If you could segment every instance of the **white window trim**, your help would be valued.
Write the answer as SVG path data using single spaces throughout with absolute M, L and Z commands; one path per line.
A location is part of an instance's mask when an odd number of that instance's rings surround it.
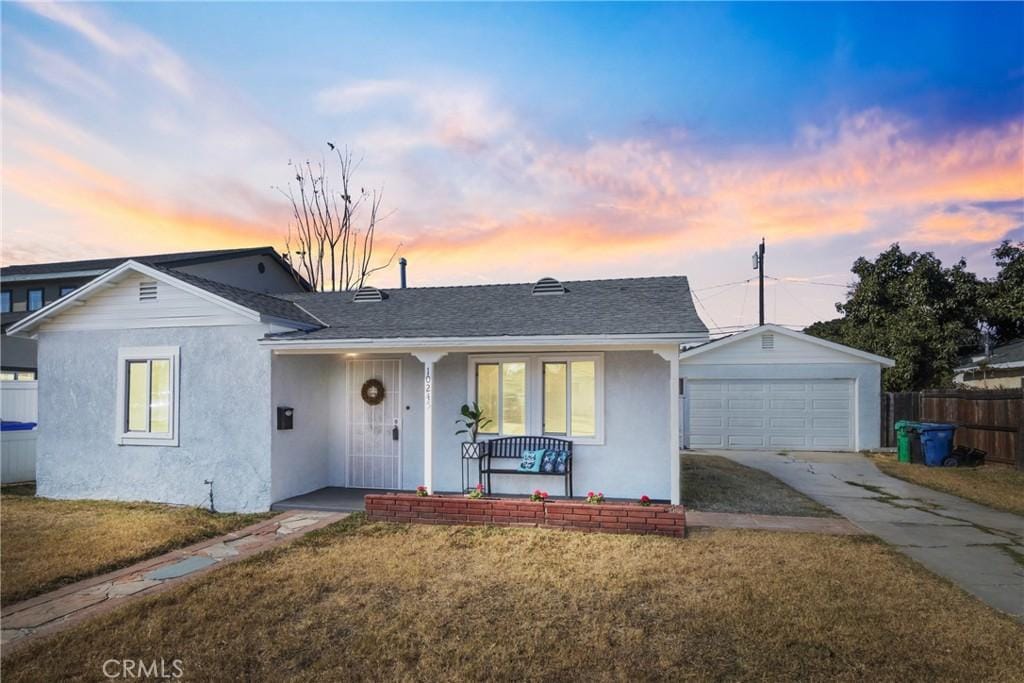
M 540 354 L 501 354 L 489 355 L 485 354 L 469 355 L 468 360 L 467 396 L 470 402 L 476 401 L 476 366 L 480 364 L 490 364 L 506 362 L 526 362 L 526 397 L 527 403 L 526 426 L 526 435 L 543 435 L 543 363 L 550 362 L 595 361 L 595 435 L 591 437 L 577 437 L 570 435 L 547 435 L 556 438 L 564 438 L 580 445 L 605 445 L 605 408 L 604 353 L 542 353 Z M 503 436 L 499 419 L 499 434 L 480 434 L 481 438 L 495 438 Z M 567 427 L 571 427 L 571 416 L 567 415 Z
M 166 347 L 135 347 L 119 348 L 118 353 L 117 389 L 116 400 L 117 401 L 115 435 L 118 445 L 131 445 L 177 447 L 179 443 L 178 429 L 179 421 L 180 348 L 176 346 Z M 127 365 L 129 361 L 151 361 L 154 360 L 169 360 L 171 367 L 170 433 L 166 437 L 149 433 L 128 432 L 126 428 L 127 410 L 126 378 L 127 374 Z

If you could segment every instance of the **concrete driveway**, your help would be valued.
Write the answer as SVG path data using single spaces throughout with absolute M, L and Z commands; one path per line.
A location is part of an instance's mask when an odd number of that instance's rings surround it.
M 881 473 L 869 459 L 858 454 L 795 452 L 782 455 L 764 451 L 705 451 L 769 473 L 793 488 L 844 516 L 858 526 L 891 544 L 935 573 L 950 580 L 993 607 L 1024 621 L 1024 517 L 991 509 L 959 498 L 900 480 Z

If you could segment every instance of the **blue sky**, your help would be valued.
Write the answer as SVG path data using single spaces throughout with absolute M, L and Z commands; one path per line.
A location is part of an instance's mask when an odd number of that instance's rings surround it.
M 952 259 L 963 254 L 979 272 L 991 272 L 987 253 L 1001 238 L 1023 239 L 1024 4 L 560 4 L 556 5 L 149 3 L 59 6 L 3 5 L 4 262 L 261 243 L 281 245 L 288 209 L 271 186 L 289 182 L 288 161 L 322 157 L 326 140 L 349 144 L 365 159 L 360 176 L 369 186 L 384 187 L 391 216 L 382 229 L 410 260 L 421 284 L 679 273 L 690 275 L 697 287 L 750 278 L 749 254 L 762 234 L 769 239 L 769 273 L 790 280 L 769 293 L 780 322 L 801 324 L 830 315 L 840 288 L 805 285 L 807 279 L 844 284 L 852 261 L 896 241 Z M 711 314 L 722 327 L 755 319 L 748 285 L 716 293 Z

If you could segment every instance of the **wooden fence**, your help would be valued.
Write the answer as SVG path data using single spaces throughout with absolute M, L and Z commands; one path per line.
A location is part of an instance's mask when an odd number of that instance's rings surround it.
M 998 390 L 963 390 L 887 393 L 881 395 L 881 445 L 893 448 L 896 444 L 894 425 L 897 420 L 952 423 L 958 426 L 954 443 L 986 451 L 988 462 L 1007 464 L 1024 470 L 1024 389 L 1002 389 Z

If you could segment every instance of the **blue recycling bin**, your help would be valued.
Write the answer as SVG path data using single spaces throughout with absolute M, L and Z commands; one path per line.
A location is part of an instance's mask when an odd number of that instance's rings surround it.
M 951 457 L 956 426 L 951 424 L 935 423 L 919 423 L 920 438 L 926 466 L 937 467 L 946 466 L 947 462 Z M 956 465 L 955 458 L 951 464 Z

